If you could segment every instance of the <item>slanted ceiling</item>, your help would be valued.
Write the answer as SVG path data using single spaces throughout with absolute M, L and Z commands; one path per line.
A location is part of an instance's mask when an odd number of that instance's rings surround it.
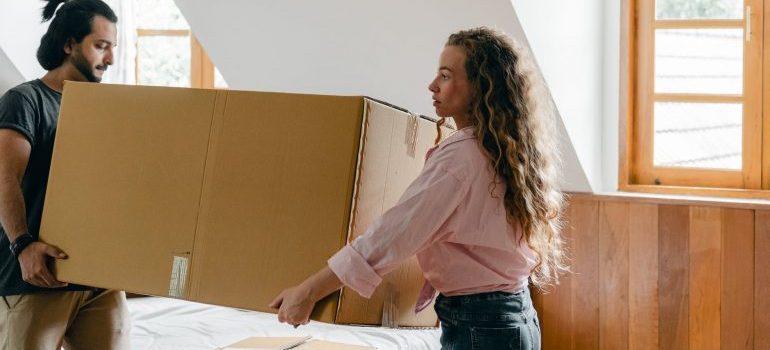
M 24 80 L 21 74 L 5 53 L 0 46 L 0 95 L 4 94 L 7 90 L 20 83 L 24 81 Z
M 529 45 L 510 0 L 432 0 L 420 1 L 402 0 L 380 1 L 336 0 L 319 1 L 277 0 L 248 1 L 244 0 L 221 1 L 214 6 L 210 3 L 191 0 L 175 0 L 194 32 L 224 76 L 231 88 L 238 89 L 306 93 L 353 95 L 367 95 L 382 99 L 421 114 L 433 116 L 432 99 L 427 87 L 436 72 L 439 54 L 449 33 L 466 28 L 483 25 L 498 28 L 512 35 L 528 49 Z M 565 170 L 563 190 L 591 193 L 592 185 L 581 164 L 581 160 L 561 118 L 557 118 L 556 126 L 561 134 L 560 145 Z M 598 151 L 595 143 L 585 146 L 586 153 Z M 548 92 L 547 101 L 554 101 Z
M 232 88 L 250 90 L 373 96 L 429 116 L 434 115 L 427 86 L 435 72 L 439 53 L 449 33 L 465 28 L 482 25 L 498 28 L 512 35 L 527 49 L 534 47 L 534 56 L 551 89 L 545 101 L 556 103 L 558 119 L 555 125 L 560 134 L 560 149 L 564 162 L 564 191 L 590 192 L 601 187 L 600 175 L 602 144 L 598 134 L 601 127 L 601 86 L 589 81 L 592 76 L 601 77 L 600 60 L 595 59 L 601 28 L 585 25 L 594 22 L 593 8 L 574 4 L 569 0 L 532 4 L 526 1 L 494 0 L 431 0 L 418 1 L 402 0 L 380 1 L 337 0 L 317 1 L 281 0 L 228 0 L 215 3 L 186 0 L 175 0 L 198 37 Z M 0 92 L 3 84 L 14 85 L 19 79 L 19 71 L 26 81 L 43 73 L 34 58 L 34 51 L 45 26 L 39 23 L 39 4 L 33 1 L 0 2 L 0 36 L 0 49 L 5 51 L 0 60 Z M 560 6 L 570 7 L 568 13 L 582 12 L 577 15 L 562 15 L 556 19 L 562 26 L 551 26 Z M 519 22 L 514 4 L 525 20 Z M 17 30 L 19 26 L 30 26 L 28 31 Z
M 41 8 L 45 3 L 36 0 L 26 1 L 0 0 L 0 50 L 7 61 L 0 61 L 0 81 L 7 82 L 15 82 L 18 77 L 14 72 L 21 74 L 21 81 L 31 80 L 42 76 L 45 72 L 36 60 L 36 51 L 40 43 L 41 37 L 47 28 L 49 22 L 41 23 Z

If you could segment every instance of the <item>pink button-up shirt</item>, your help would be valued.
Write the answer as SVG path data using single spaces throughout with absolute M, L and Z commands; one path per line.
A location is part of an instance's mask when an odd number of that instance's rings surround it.
M 427 282 L 418 301 L 417 310 L 429 304 L 436 290 L 448 296 L 463 295 L 496 291 L 518 292 L 526 288 L 531 270 L 535 264 L 535 256 L 522 237 L 521 224 L 512 225 L 507 221 L 502 196 L 504 188 L 499 179 L 493 195 L 491 183 L 495 177 L 475 138 L 473 126 L 458 131 L 429 151 L 423 171 L 406 190 L 396 205 L 373 223 L 364 234 L 342 249 L 328 260 L 328 265 L 344 284 L 364 297 L 370 297 L 385 274 L 398 267 L 401 262 L 416 254 Z

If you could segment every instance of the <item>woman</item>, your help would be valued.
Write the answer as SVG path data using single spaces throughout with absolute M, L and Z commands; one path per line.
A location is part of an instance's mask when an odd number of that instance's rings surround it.
M 423 171 L 405 192 L 397 204 L 380 218 L 360 237 L 334 255 L 326 267 L 297 286 L 284 290 L 270 305 L 278 310 L 279 321 L 295 325 L 306 324 L 316 301 L 345 285 L 366 297 L 370 297 L 383 275 L 395 268 L 405 259 L 416 254 L 427 281 L 417 305 L 419 310 L 429 304 L 436 290 L 440 293 L 434 305 L 442 325 L 441 349 L 540 349 L 540 329 L 528 290 L 529 280 L 540 289 L 557 282 L 559 273 L 565 270 L 563 244 L 559 231 L 563 199 L 556 187 L 556 155 L 547 118 L 535 112 L 530 86 L 531 78 L 525 71 L 510 37 L 484 27 L 452 33 L 441 55 L 437 76 L 430 85 L 436 113 L 442 118 L 453 118 L 458 130 L 428 152 Z

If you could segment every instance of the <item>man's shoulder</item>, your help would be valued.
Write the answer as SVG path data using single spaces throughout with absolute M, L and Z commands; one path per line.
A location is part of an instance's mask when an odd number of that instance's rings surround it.
M 7 93 L 13 93 L 23 95 L 27 95 L 34 94 L 42 89 L 40 85 L 39 78 L 34 80 L 28 81 L 20 84 L 10 89 L 9 89 Z
M 22 97 L 26 98 L 30 98 L 37 94 L 41 91 L 41 87 L 39 85 L 38 80 L 32 80 L 20 84 L 8 90 L 2 97 L 8 97 L 12 96 L 16 98 Z

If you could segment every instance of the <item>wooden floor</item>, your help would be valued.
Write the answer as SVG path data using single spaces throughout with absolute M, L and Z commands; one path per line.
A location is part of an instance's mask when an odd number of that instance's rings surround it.
M 533 297 L 542 325 L 543 349 L 770 349 L 770 207 L 698 202 L 691 203 L 602 196 L 574 195 L 570 201 L 565 232 L 569 241 L 573 272 L 547 294 L 534 293 Z

